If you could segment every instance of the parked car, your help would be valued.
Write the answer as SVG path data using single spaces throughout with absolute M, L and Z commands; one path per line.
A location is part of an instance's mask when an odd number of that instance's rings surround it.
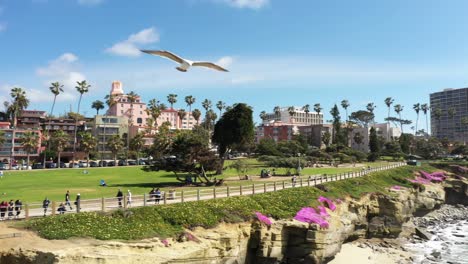
M 60 162 L 60 168 L 67 168 L 66 164 L 64 162 Z
M 79 168 L 80 167 L 78 163 L 72 163 L 74 162 L 70 163 L 69 164 L 69 168 Z
M 108 162 L 104 160 L 100 160 L 102 161 L 99 161 L 98 166 L 100 167 L 104 167 L 108 166 Z
M 0 170 L 6 170 L 7 168 L 6 164 L 2 163 L 0 163 Z
M 80 168 L 87 168 L 88 167 L 88 163 L 86 162 L 82 162 L 81 160 L 78 164 Z
M 11 169 L 14 170 L 19 170 L 19 166 L 16 164 L 15 164 L 11 166 Z
M 128 160 L 128 165 L 137 165 L 137 164 L 136 160 Z
M 107 166 L 110 166 L 108 167 L 112 166 L 116 166 L 115 162 L 113 161 L 109 161 L 108 163 L 107 161 Z
M 90 161 L 89 166 L 92 167 L 98 167 L 99 166 L 98 162 L 94 161 Z
M 118 162 L 118 166 L 127 166 L 128 164 L 126 160 L 119 160 Z
M 36 163 L 32 165 L 32 169 L 44 169 L 44 167 L 42 163 Z
M 45 168 L 57 168 L 57 164 L 52 162 L 46 162 L 45 164 Z

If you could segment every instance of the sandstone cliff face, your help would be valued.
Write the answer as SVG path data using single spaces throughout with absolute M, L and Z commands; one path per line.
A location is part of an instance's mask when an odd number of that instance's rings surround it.
M 222 263 L 231 264 L 310 263 L 325 263 L 339 252 L 343 243 L 358 238 L 393 237 L 414 232 L 414 228 L 405 224 L 413 215 L 420 215 L 432 210 L 444 203 L 448 192 L 453 192 L 450 197 L 467 197 L 466 182 L 459 188 L 444 189 L 441 185 L 432 184 L 424 186 L 423 190 L 407 189 L 393 191 L 390 195 L 374 194 L 367 195 L 358 200 L 347 198 L 340 204 L 335 212 L 330 212 L 330 227 L 326 229 L 292 220 L 277 220 L 269 227 L 258 222 L 235 224 L 223 224 L 215 229 L 205 230 L 200 228 L 193 231 L 194 236 L 200 241 L 175 242 L 170 240 L 170 244 L 167 248 L 157 239 L 149 239 L 136 242 L 107 242 L 93 240 L 87 243 L 80 242 L 74 245 L 75 240 L 59 241 L 53 243 L 67 245 L 63 248 L 41 247 L 39 242 L 28 246 L 19 240 L 17 246 L 0 253 L 0 263 L 110 263 L 114 264 L 125 263 L 178 263 L 209 264 Z

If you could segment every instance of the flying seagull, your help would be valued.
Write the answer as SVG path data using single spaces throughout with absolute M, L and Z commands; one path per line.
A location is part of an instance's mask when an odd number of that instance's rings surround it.
M 158 50 L 141 50 L 142 52 L 147 53 L 153 55 L 164 57 L 168 59 L 172 60 L 180 64 L 180 66 L 176 67 L 176 69 L 182 72 L 186 72 L 191 66 L 198 66 L 207 67 L 216 70 L 226 72 L 228 72 L 228 70 L 222 67 L 211 62 L 196 61 L 192 61 L 185 59 L 182 58 L 168 51 Z

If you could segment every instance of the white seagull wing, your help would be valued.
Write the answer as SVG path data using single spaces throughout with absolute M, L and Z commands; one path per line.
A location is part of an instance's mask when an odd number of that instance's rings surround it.
M 153 55 L 164 57 L 166 58 L 174 61 L 181 64 L 184 62 L 184 59 L 168 51 L 160 50 L 141 50 L 142 52 Z
M 230 72 L 228 70 L 222 67 L 211 62 L 193 62 L 192 66 L 199 66 L 206 67 L 220 71 L 226 72 Z

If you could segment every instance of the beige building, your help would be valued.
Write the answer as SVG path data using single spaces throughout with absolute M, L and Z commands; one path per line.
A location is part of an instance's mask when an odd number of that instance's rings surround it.
M 288 107 L 282 107 L 278 113 L 267 113 L 262 123 L 266 125 L 267 124 L 275 122 L 281 122 L 284 124 L 293 124 L 298 126 L 311 125 L 323 124 L 323 113 L 309 112 L 307 113 L 299 107 L 295 107 L 294 114 L 291 116 L 290 112 L 288 111 Z

